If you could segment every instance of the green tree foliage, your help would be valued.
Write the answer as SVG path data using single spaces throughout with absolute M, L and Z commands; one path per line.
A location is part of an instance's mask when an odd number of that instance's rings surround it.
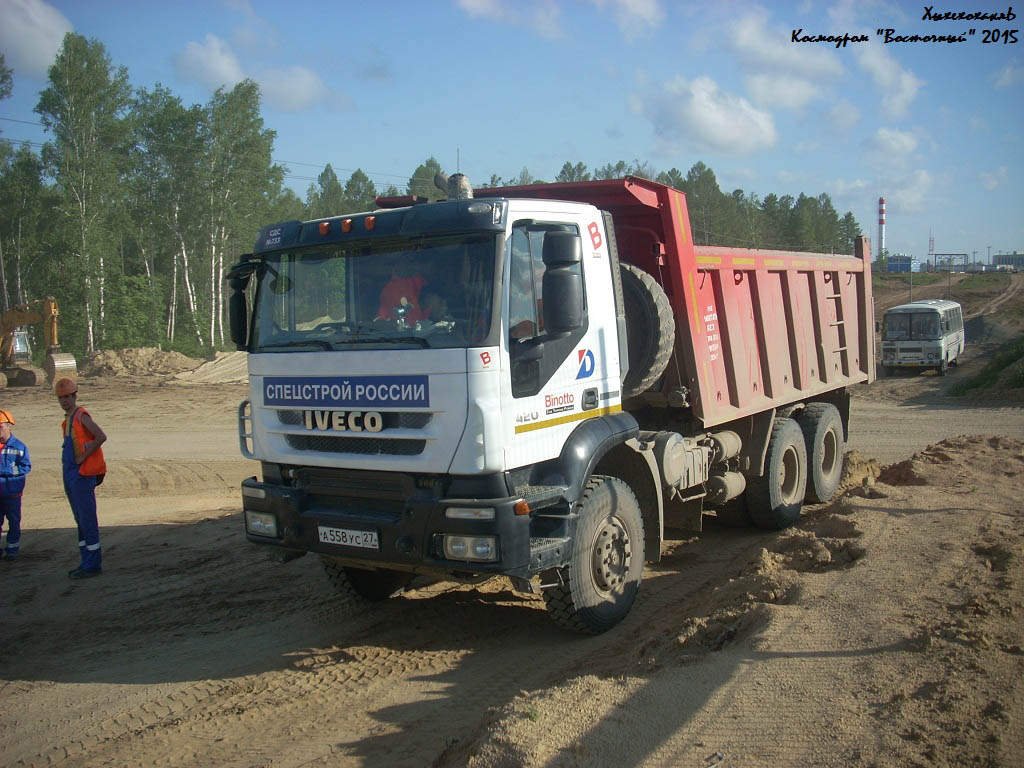
M 307 193 L 306 208 L 306 217 L 310 219 L 339 215 L 344 212 L 345 200 L 345 191 L 330 163 L 328 163 L 319 175 L 315 186 L 311 185 Z
M 555 179 L 555 182 L 570 182 L 589 181 L 592 177 L 584 163 L 578 161 L 575 165 L 567 161 L 562 167 Z
M 658 173 L 655 179 L 658 182 L 682 191 L 685 185 L 685 178 L 678 169 L 674 168 Z
M 612 179 L 624 177 L 629 172 L 629 165 L 624 161 L 621 160 L 614 164 L 610 163 L 595 170 L 593 175 L 595 179 L 600 180 Z
M 414 170 L 408 181 L 407 188 L 407 194 L 432 200 L 440 200 L 445 198 L 446 193 L 441 191 L 434 183 L 435 175 L 443 170 L 435 157 L 431 156 Z
M 361 169 L 356 169 L 345 184 L 344 191 L 343 213 L 348 213 L 365 211 L 374 208 L 376 193 L 374 184 Z
M 71 285 L 80 286 L 80 290 L 67 289 L 80 311 L 69 316 L 80 319 L 81 327 L 70 326 L 83 337 L 85 352 L 93 351 L 105 319 L 104 297 L 107 261 L 112 257 L 115 243 L 109 219 L 118 208 L 120 192 L 119 182 L 127 151 L 128 124 L 124 117 L 130 102 L 130 89 L 124 68 L 114 69 L 102 43 L 68 32 L 49 74 L 49 87 L 43 91 L 35 109 L 46 129 L 53 133 L 54 141 L 43 146 L 42 156 L 60 192 L 60 221 L 67 225 L 66 242 L 71 258 L 67 266 Z
M 52 209 L 56 201 L 52 192 L 43 182 L 43 166 L 40 158 L 26 145 L 18 149 L 8 161 L 0 165 L 0 229 L 0 301 L 4 312 L 13 304 L 23 303 L 34 297 L 28 291 L 24 277 L 34 272 L 41 257 L 49 251 L 50 236 L 47 217 L 43 214 Z
M 13 71 L 5 65 L 5 58 L 2 52 L 0 52 L 0 101 L 10 97 L 13 87 Z

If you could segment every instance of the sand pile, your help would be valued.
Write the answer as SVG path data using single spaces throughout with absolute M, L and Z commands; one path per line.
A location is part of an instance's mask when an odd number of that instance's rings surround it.
M 92 353 L 80 367 L 80 373 L 85 376 L 152 375 L 168 375 L 196 368 L 202 363 L 202 359 L 192 358 L 175 351 L 164 351 L 154 347 L 142 347 L 117 350 L 102 350 Z
M 248 377 L 247 364 L 247 353 L 242 351 L 234 352 L 218 352 L 214 360 L 208 361 L 191 370 L 181 372 L 176 374 L 175 378 L 184 383 L 223 383 L 246 382 Z

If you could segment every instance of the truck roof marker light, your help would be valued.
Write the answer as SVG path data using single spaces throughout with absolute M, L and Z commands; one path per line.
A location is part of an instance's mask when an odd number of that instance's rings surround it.
M 375 228 L 376 220 L 376 216 L 367 216 L 364 221 L 365 228 L 367 231 L 371 231 Z
M 514 508 L 514 513 L 517 515 L 526 515 L 530 514 L 530 508 L 528 503 L 525 500 L 521 499 L 515 503 Z
M 321 236 L 325 236 L 329 234 L 330 230 L 330 221 L 323 221 L 319 223 L 319 233 Z
M 341 229 L 343 233 L 347 233 L 351 232 L 353 223 L 351 218 L 347 218 L 342 221 Z

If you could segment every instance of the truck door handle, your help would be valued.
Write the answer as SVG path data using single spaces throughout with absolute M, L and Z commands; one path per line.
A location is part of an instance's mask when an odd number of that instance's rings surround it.
M 596 388 L 590 388 L 585 390 L 584 389 L 582 400 L 582 410 L 588 410 L 596 408 L 598 404 L 598 393 Z

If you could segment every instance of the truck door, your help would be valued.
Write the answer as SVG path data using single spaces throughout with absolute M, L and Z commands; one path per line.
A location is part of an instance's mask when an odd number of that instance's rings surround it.
M 513 223 L 507 248 L 504 279 L 506 289 L 503 316 L 503 370 L 508 372 L 502 384 L 502 401 L 512 418 L 505 420 L 505 466 L 510 469 L 558 456 L 567 436 L 583 421 L 621 408 L 617 338 L 613 295 L 607 249 L 600 234 L 601 219 L 583 221 L 585 216 L 539 215 Z M 581 237 L 583 256 L 580 266 L 584 287 L 584 310 L 582 327 L 564 336 L 550 335 L 544 327 L 543 311 L 544 239 L 552 231 L 568 231 Z

